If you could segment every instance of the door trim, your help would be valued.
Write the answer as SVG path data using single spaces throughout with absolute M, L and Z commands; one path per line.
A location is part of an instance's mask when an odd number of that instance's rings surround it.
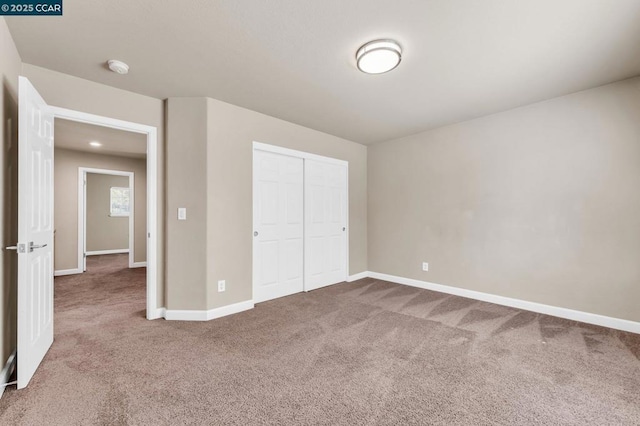
M 102 169 L 83 167 L 78 167 L 78 269 L 83 272 L 86 271 L 86 256 L 105 254 L 128 253 L 128 260 L 129 268 L 133 268 L 134 263 L 134 256 L 135 238 L 134 234 L 135 212 L 135 185 L 133 172 Z M 86 249 L 87 232 L 86 223 L 87 208 L 86 203 L 86 190 L 85 181 L 88 173 L 97 174 L 128 177 L 128 185 L 130 192 L 130 197 L 131 210 L 128 219 L 128 249 L 105 250 L 90 252 Z
M 349 195 L 349 163 L 348 161 L 292 149 L 286 148 L 279 146 L 253 141 L 252 150 L 252 173 L 255 173 L 255 152 L 260 151 L 300 158 L 304 160 L 308 159 L 338 165 L 345 166 L 347 171 L 346 176 L 346 232 L 345 251 L 346 261 L 344 282 L 348 280 L 350 267 L 349 260 L 349 245 L 350 237 L 349 214 L 350 211 L 349 206 L 350 202 Z M 252 237 L 252 292 L 255 298 L 255 276 L 253 276 L 254 267 L 253 266 L 255 250 L 254 245 L 255 239 Z M 253 231 L 255 212 L 254 194 L 255 190 L 254 185 L 254 176 L 252 176 L 252 226 L 251 231 Z M 303 264 L 303 287 L 305 292 L 309 290 L 304 275 L 304 262 Z
M 158 286 L 157 248 L 158 218 L 158 207 L 157 203 L 158 193 L 158 166 L 157 162 L 158 152 L 158 132 L 156 127 L 83 112 L 59 107 L 51 106 L 55 118 L 59 118 L 89 124 L 138 133 L 146 135 L 147 141 L 147 261 L 146 286 L 147 290 L 146 294 L 147 304 L 146 316 L 149 320 L 163 317 L 163 309 L 158 306 L 157 298 Z M 54 148 L 55 146 L 55 134 L 54 136 Z
M 348 166 L 348 161 L 338 159 L 305 152 L 282 147 L 263 143 L 254 141 L 253 144 L 253 150 L 264 151 L 294 157 L 305 159 L 311 159 L 328 163 Z

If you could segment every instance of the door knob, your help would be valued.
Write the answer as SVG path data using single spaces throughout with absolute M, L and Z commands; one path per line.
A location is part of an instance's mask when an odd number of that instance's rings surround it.
M 258 231 L 254 231 L 253 236 L 254 234 L 254 237 L 259 235 Z
M 25 248 L 25 244 L 18 244 L 15 246 L 9 246 L 4 249 L 7 250 L 14 250 L 18 252 L 19 253 L 24 253 L 26 252 Z
M 29 252 L 33 252 L 34 248 L 35 249 L 43 248 L 47 246 L 47 244 L 40 245 L 36 245 L 32 242 L 30 242 L 29 245 Z
M 346 227 L 344 227 L 343 226 L 342 231 L 346 231 Z

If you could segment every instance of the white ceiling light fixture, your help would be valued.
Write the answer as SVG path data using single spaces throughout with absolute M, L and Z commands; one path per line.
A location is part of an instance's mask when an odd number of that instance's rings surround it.
M 90 146 L 94 147 L 98 148 L 96 147 L 101 147 L 102 145 L 102 143 L 95 141 L 93 141 L 89 143 Z
M 380 74 L 385 73 L 394 69 L 398 66 L 401 60 L 402 50 L 400 46 L 396 41 L 387 39 L 370 41 L 359 48 L 356 54 L 357 67 L 361 71 L 368 74 Z
M 129 71 L 129 66 L 125 63 L 121 61 L 112 59 L 107 62 L 109 69 L 114 72 L 123 75 L 127 74 Z

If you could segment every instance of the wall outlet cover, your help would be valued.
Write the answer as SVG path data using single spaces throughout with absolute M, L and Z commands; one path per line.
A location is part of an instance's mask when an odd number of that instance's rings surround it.
M 422 265 L 422 270 L 424 271 L 428 271 L 429 269 L 429 264 L 427 262 L 423 262 Z
M 224 280 L 219 280 L 218 283 L 218 292 L 224 292 L 226 289 L 226 281 Z

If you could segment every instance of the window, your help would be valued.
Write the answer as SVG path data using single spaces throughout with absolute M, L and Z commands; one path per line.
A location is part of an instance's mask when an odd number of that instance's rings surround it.
M 129 216 L 131 211 L 130 200 L 130 189 L 125 187 L 110 187 L 110 216 L 114 216 L 118 217 L 125 216 Z

